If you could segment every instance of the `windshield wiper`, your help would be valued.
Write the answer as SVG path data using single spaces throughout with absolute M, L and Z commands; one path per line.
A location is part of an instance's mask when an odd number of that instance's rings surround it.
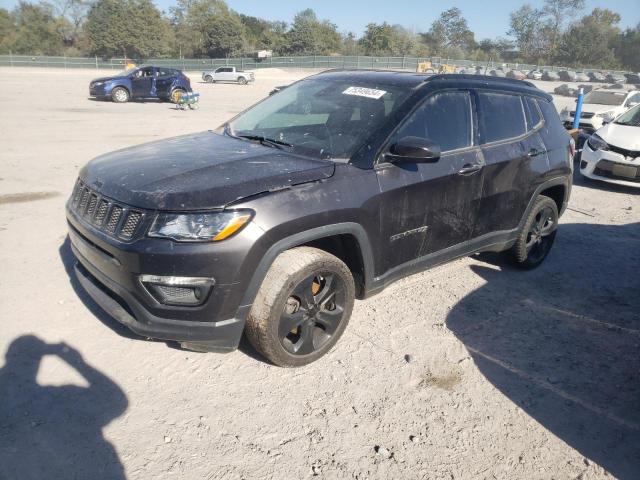
M 258 135 L 238 135 L 235 137 L 255 141 L 259 141 L 261 144 L 266 145 L 280 149 L 284 147 L 292 148 L 294 146 L 289 143 L 275 139 L 268 138 L 264 136 Z

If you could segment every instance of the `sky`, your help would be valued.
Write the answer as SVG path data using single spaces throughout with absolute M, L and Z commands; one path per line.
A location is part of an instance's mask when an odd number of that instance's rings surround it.
M 338 26 L 339 31 L 344 32 L 352 31 L 358 35 L 362 33 L 369 22 L 381 23 L 385 21 L 392 24 L 400 24 L 417 32 L 427 31 L 432 23 L 442 11 L 455 6 L 461 9 L 471 29 L 476 35 L 476 40 L 505 36 L 509 28 L 509 13 L 525 3 L 538 7 L 543 4 L 543 0 L 514 1 L 502 0 L 461 0 L 455 2 L 420 0 L 280 0 L 226 0 L 230 7 L 238 12 L 271 20 L 283 20 L 289 23 L 297 12 L 306 8 L 313 8 L 320 19 L 328 19 Z M 619 25 L 623 28 L 635 26 L 640 22 L 640 0 L 587 0 L 584 14 L 590 12 L 594 7 L 608 8 L 619 13 L 623 19 Z M 175 0 L 154 0 L 159 9 L 166 11 L 175 4 Z M 0 0 L 0 7 L 11 9 L 17 4 L 19 0 Z

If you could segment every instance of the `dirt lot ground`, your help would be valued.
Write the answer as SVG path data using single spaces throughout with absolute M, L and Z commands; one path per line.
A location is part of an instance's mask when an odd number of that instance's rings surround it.
M 291 371 L 267 365 L 244 343 L 238 351 L 226 355 L 193 353 L 131 335 L 93 304 L 70 274 L 73 261 L 67 244 L 64 205 L 81 165 L 100 153 L 160 138 L 210 129 L 267 94 L 272 87 L 287 83 L 309 72 L 258 71 L 255 86 L 212 85 L 193 82 L 202 95 L 200 111 L 176 111 L 169 104 L 152 102 L 120 105 L 87 99 L 88 80 L 99 75 L 93 71 L 2 70 L 1 74 L 0 229 L 0 478 L 211 479 L 295 478 L 546 479 L 640 478 L 640 192 L 576 179 L 569 209 L 563 217 L 554 248 L 544 266 L 532 272 L 515 271 L 494 254 L 465 258 L 402 281 L 370 300 L 357 302 L 349 328 L 333 352 L 317 363 Z M 556 85 L 540 83 L 548 92 Z

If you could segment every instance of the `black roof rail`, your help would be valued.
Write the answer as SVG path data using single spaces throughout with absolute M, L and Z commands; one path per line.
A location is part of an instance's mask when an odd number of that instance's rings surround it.
M 487 81 L 507 83 L 518 85 L 523 85 L 534 88 L 538 88 L 534 84 L 528 81 L 515 79 L 504 77 L 497 77 L 486 75 L 464 74 L 436 74 L 428 77 L 427 81 L 436 80 L 466 80 Z

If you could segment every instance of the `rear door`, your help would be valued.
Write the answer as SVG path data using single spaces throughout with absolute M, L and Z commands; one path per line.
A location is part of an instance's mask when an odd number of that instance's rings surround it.
M 385 258 L 380 260 L 385 271 L 462 243 L 470 239 L 476 219 L 482 191 L 482 169 L 484 164 L 480 148 L 476 146 L 472 97 L 468 90 L 446 90 L 431 95 L 411 114 L 390 139 L 389 146 L 401 138 L 408 136 L 425 138 L 439 144 L 442 150 L 441 158 L 436 163 L 409 163 L 395 164 L 383 162 L 376 166 L 380 189 L 381 240 L 384 246 Z
M 168 98 L 170 94 L 172 87 L 178 73 L 175 70 L 163 67 L 159 67 L 157 70 L 156 87 L 156 93 L 159 98 Z
M 155 96 L 155 69 L 152 67 L 145 67 L 136 72 L 132 81 L 132 97 L 142 98 Z
M 544 160 L 544 146 L 535 132 L 527 132 L 525 108 L 521 95 L 512 93 L 478 90 L 476 93 L 480 141 L 485 162 L 483 177 L 483 196 L 473 236 L 477 237 L 496 232 L 510 230 L 517 227 L 527 204 L 533 177 L 532 169 L 538 168 L 538 159 Z

